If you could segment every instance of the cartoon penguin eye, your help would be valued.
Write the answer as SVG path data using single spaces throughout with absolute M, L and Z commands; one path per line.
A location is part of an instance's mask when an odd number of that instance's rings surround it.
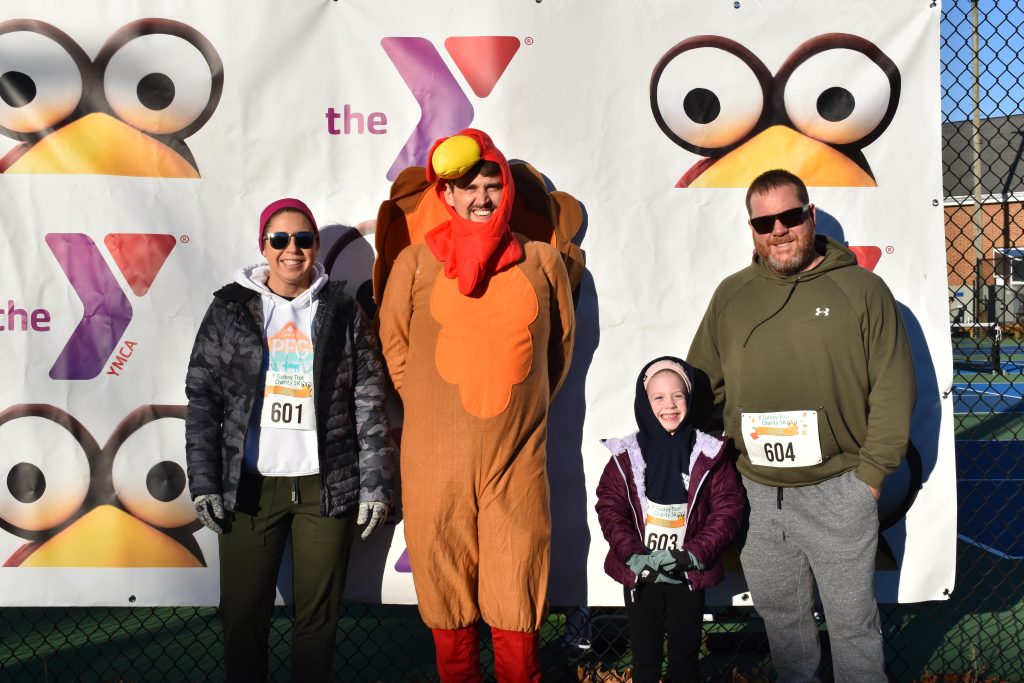
M 82 98 L 84 86 L 80 64 L 87 64 L 88 60 L 81 48 L 60 30 L 41 22 L 20 20 L 0 23 L 0 126 L 16 135 L 44 131 L 61 122 L 74 112 Z
M 740 44 L 720 36 L 697 36 L 683 41 L 670 50 L 658 63 L 652 75 L 650 91 L 652 111 L 659 126 L 668 137 L 687 150 L 700 154 L 710 154 L 735 145 L 747 137 L 763 117 L 772 81 L 770 73 L 755 55 Z
M 804 134 L 828 144 L 866 146 L 885 130 L 895 113 L 900 94 L 900 76 L 897 66 L 872 43 L 860 37 L 847 34 L 828 34 L 811 40 L 799 47 L 778 72 L 776 95 L 793 125 Z
M 118 448 L 112 464 L 112 481 L 115 492 L 122 505 L 134 516 L 160 528 L 174 528 L 188 524 L 196 518 L 187 485 L 184 451 L 185 436 L 183 419 L 163 418 L 151 421 L 135 430 Z M 168 444 L 181 444 L 180 448 L 168 449 Z
M 103 87 L 110 108 L 121 120 L 148 133 L 159 135 L 175 134 L 185 137 L 201 127 L 213 112 L 219 99 L 223 81 L 222 64 L 211 44 L 199 33 L 186 25 L 166 20 L 141 20 L 119 30 L 105 45 L 97 57 L 97 65 L 103 75 Z
M 87 455 L 81 444 L 61 425 L 44 417 L 25 416 L 12 419 L 0 425 L 0 442 L 6 444 L 0 472 L 0 518 L 6 525 L 30 532 L 44 531 L 60 526 L 82 507 L 90 484 L 90 467 Z

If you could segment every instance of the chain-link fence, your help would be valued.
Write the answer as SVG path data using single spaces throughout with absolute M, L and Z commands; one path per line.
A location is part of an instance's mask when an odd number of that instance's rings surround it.
M 942 23 L 944 177 L 951 336 L 954 344 L 954 385 L 959 517 L 956 591 L 944 602 L 882 606 L 887 668 L 893 681 L 1024 681 L 1024 449 L 1021 445 L 1024 377 L 1024 218 L 1021 156 L 1024 149 L 1024 9 L 1012 0 L 958 1 L 946 3 Z M 5 608 L 0 611 L 0 681 L 213 681 L 221 679 L 221 631 L 215 608 Z M 337 681 L 436 681 L 431 637 L 413 607 L 346 604 L 340 624 L 335 669 Z M 630 661 L 622 609 L 555 608 L 540 635 L 545 681 L 624 680 Z M 702 677 L 715 681 L 759 681 L 773 678 L 763 626 L 751 608 L 711 608 L 702 649 Z M 271 669 L 273 680 L 289 679 L 290 610 L 276 611 L 271 634 Z M 822 620 L 823 679 L 830 681 L 827 624 Z M 483 629 L 484 667 L 491 672 L 487 634 Z

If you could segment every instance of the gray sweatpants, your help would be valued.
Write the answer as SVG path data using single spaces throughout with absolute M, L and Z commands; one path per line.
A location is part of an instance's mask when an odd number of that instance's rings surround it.
M 874 571 L 878 530 L 877 505 L 867 485 L 851 471 L 816 485 L 783 488 L 780 508 L 778 488 L 761 485 L 743 477 L 751 508 L 749 533 L 739 558 L 755 606 L 765 623 L 778 683 L 811 683 L 819 681 L 817 674 L 820 657 L 818 631 L 813 615 L 813 587 L 816 580 L 829 631 L 836 683 L 885 683 L 883 642 L 877 605 L 874 598 Z

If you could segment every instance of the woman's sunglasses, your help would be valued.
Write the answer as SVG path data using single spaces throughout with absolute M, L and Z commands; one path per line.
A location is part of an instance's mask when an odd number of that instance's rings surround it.
M 790 228 L 796 227 L 806 220 L 810 212 L 812 205 L 805 205 L 805 206 L 793 208 L 776 214 L 761 216 L 749 219 L 749 224 L 757 234 L 764 235 L 773 231 L 776 220 L 782 223 L 785 227 Z
M 311 249 L 316 242 L 316 234 L 310 231 L 304 231 L 295 233 L 277 232 L 268 233 L 264 236 L 264 240 L 268 242 L 271 247 L 276 250 L 282 250 L 286 248 L 294 236 L 296 246 L 300 249 Z

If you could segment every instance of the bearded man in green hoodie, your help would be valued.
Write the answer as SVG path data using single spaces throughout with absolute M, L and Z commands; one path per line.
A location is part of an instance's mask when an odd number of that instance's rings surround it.
M 877 502 L 884 479 L 898 467 L 905 454 L 916 390 L 909 344 L 897 303 L 882 279 L 857 265 L 856 255 L 830 237 L 815 235 L 816 212 L 802 180 L 787 171 L 773 170 L 758 176 L 748 190 L 746 201 L 755 252 L 751 265 L 725 279 L 717 288 L 692 343 L 687 361 L 708 375 L 727 435 L 733 438 L 740 453 L 738 464 L 750 503 L 750 527 L 740 558 L 753 601 L 765 623 L 778 682 L 817 682 L 820 653 L 812 587 L 817 583 L 829 629 L 836 682 L 886 683 L 880 619 L 873 589 L 878 527 Z

